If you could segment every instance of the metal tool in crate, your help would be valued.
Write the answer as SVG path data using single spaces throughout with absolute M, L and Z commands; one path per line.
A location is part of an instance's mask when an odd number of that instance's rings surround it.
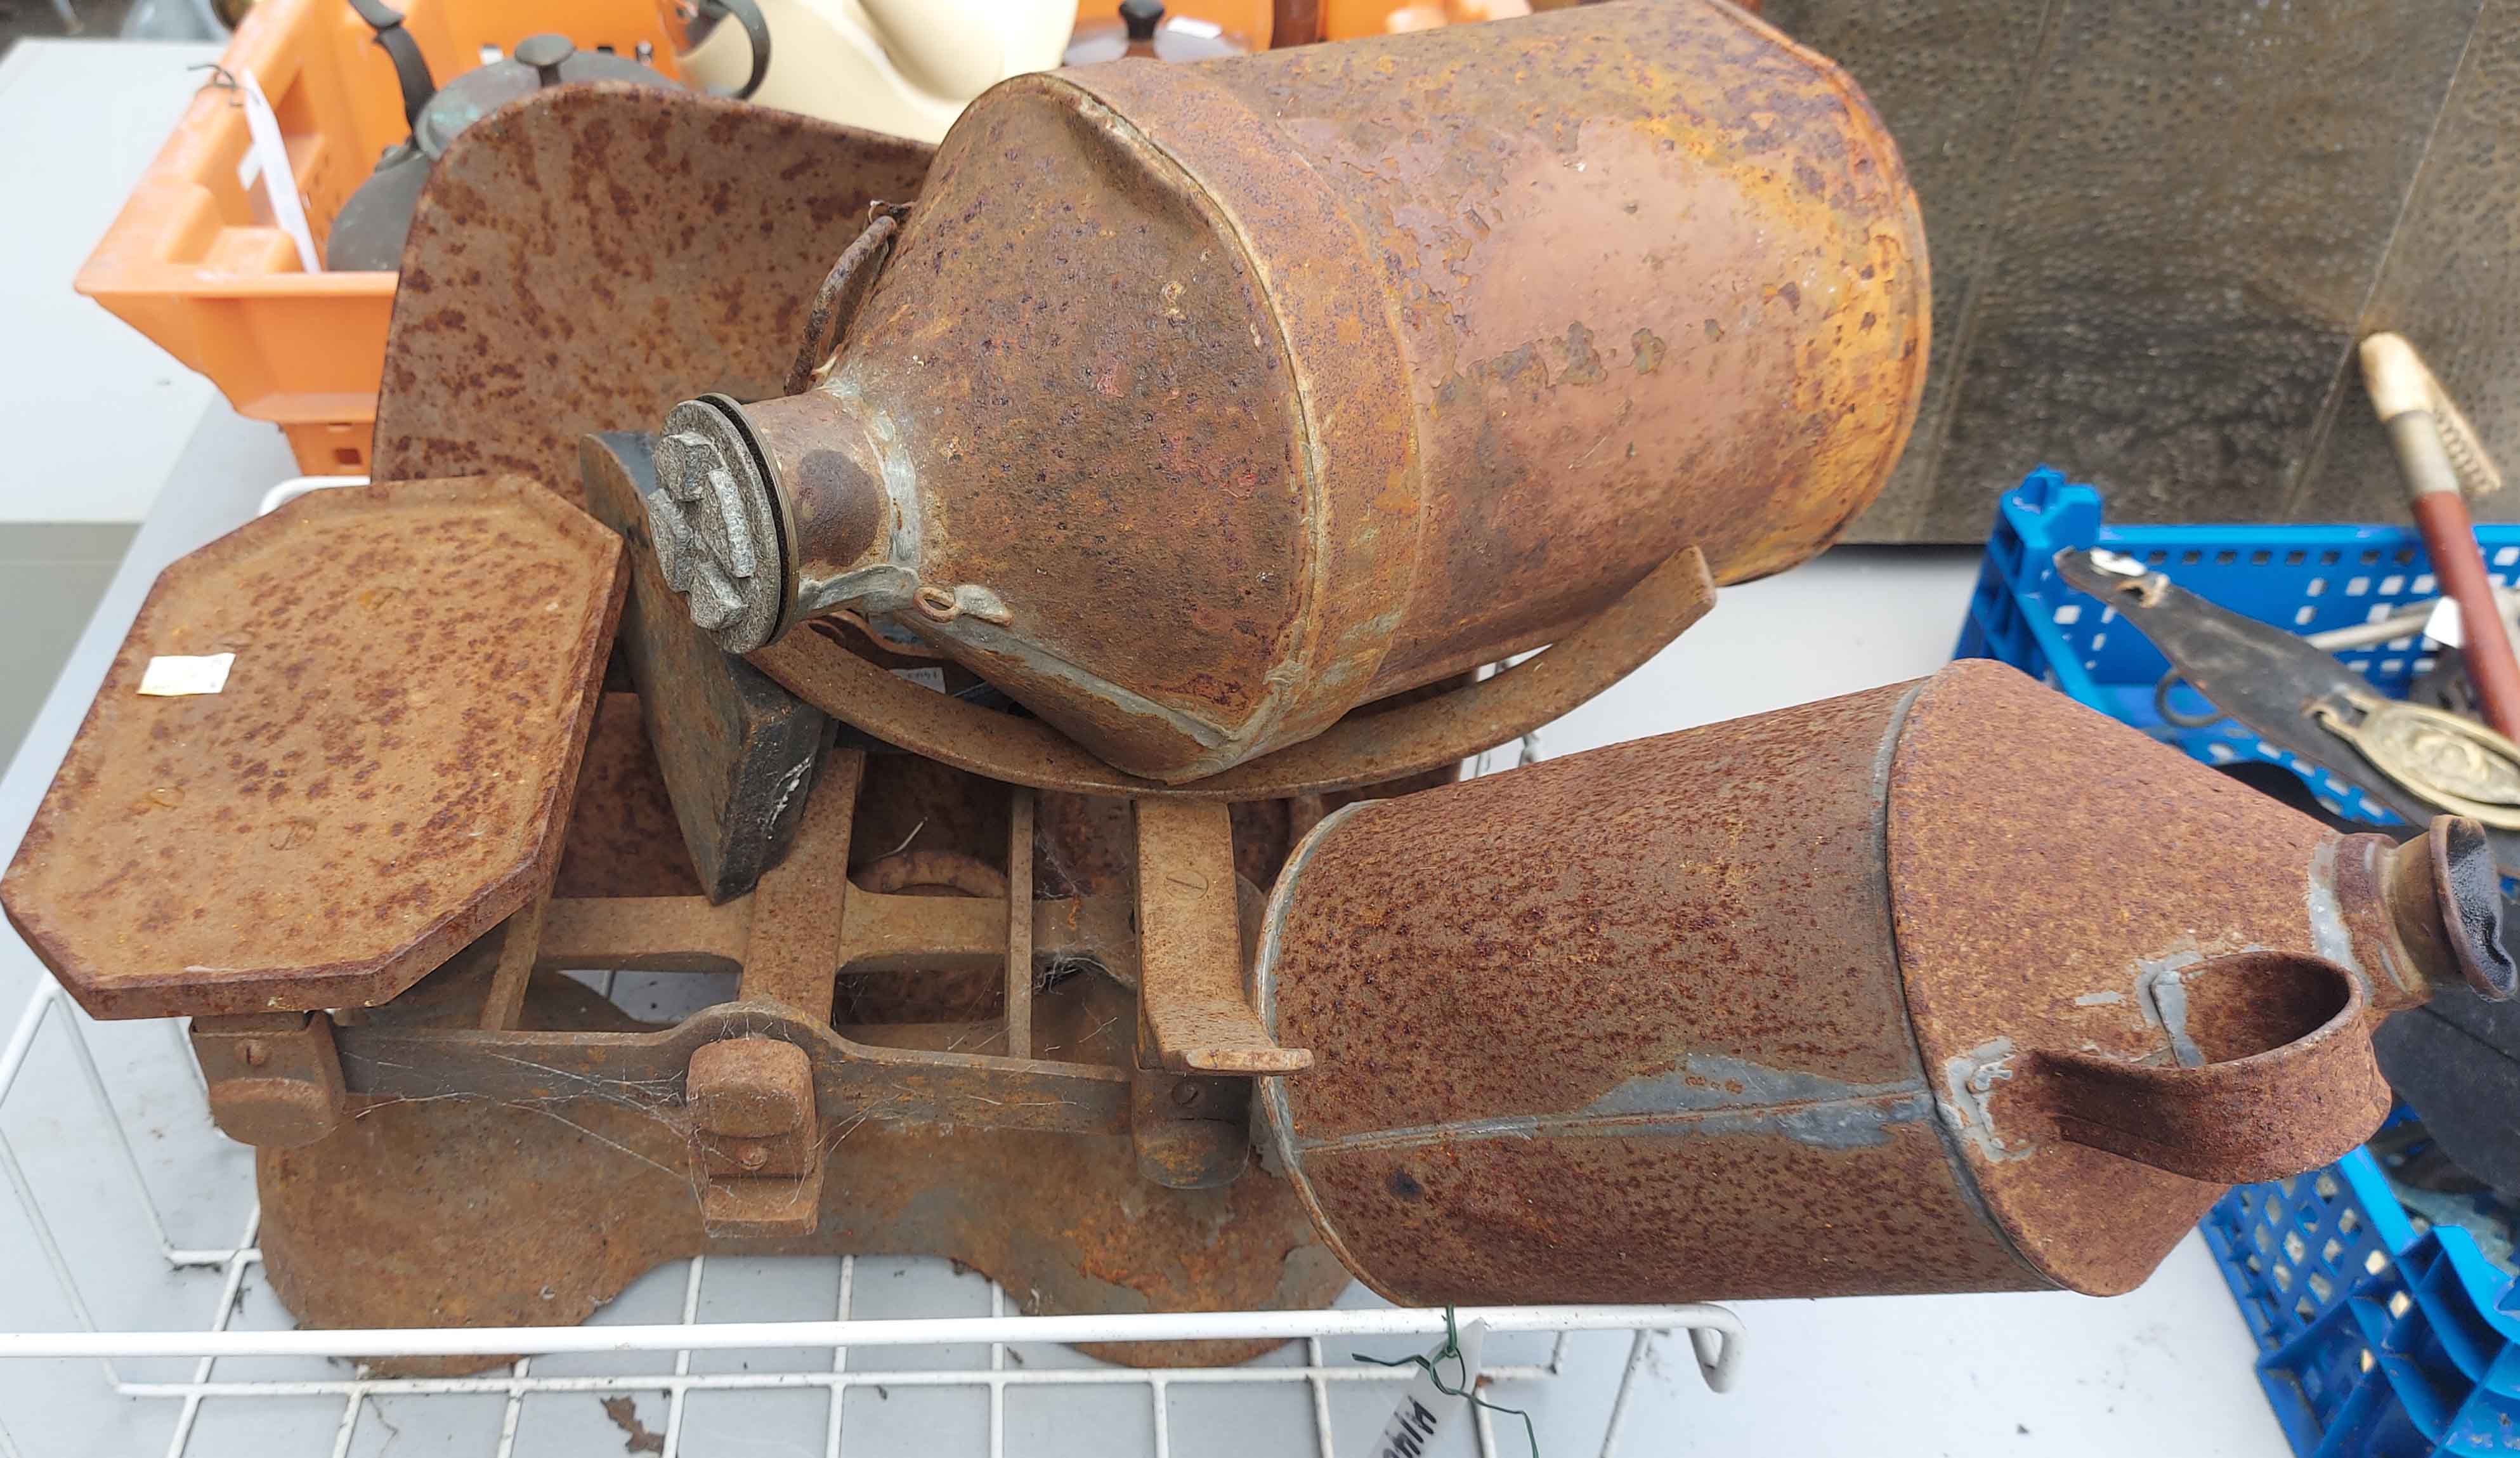
M 2212 703 L 2210 711 L 2184 720 L 2191 725 L 2227 717 L 2250 727 L 2265 742 L 2328 768 L 2416 823 L 2442 812 L 2455 813 L 2497 830 L 2520 829 L 2520 747 L 2467 716 L 2385 697 L 2315 643 L 2226 610 L 2174 586 L 2166 576 L 2110 552 L 2067 550 L 2056 556 L 2057 571 L 2072 586 L 2107 604 L 2172 659 L 2174 674 L 2156 688 L 2156 701 L 2165 701 L 2174 678 Z
M 378 0 L 350 0 L 352 10 L 374 31 L 376 44 L 391 61 L 409 135 L 385 151 L 373 173 L 349 196 L 332 219 L 325 245 L 324 265 L 328 271 L 394 271 L 398 265 L 418 197 L 432 165 L 454 136 L 505 103 L 543 87 L 608 81 L 619 84 L 664 86 L 679 84 L 639 59 L 600 49 L 579 49 L 565 34 L 546 33 L 520 39 L 513 55 L 486 63 L 438 86 L 402 15 Z M 766 63 L 769 44 L 748 0 L 735 0 L 747 8 L 758 56 Z
M 2054 551 L 2052 565 L 2061 580 L 2147 638 L 2170 661 L 2154 690 L 2154 712 L 2165 723 L 2195 730 L 2228 717 L 2300 762 L 2316 763 L 2416 824 L 2446 810 L 2506 833 L 2520 826 L 2520 661 L 2513 657 L 2504 604 L 2476 539 L 2464 497 L 2499 489 L 2500 478 L 2473 431 L 2407 340 L 2384 332 L 2364 339 L 2360 351 L 2369 393 L 2398 452 L 2429 569 L 2417 583 L 2440 582 L 2441 596 L 2430 614 L 2403 624 L 2375 606 L 2366 625 L 2302 636 L 2187 591 L 2142 561 L 2103 548 L 2072 545 Z M 2466 714 L 2387 697 L 2331 656 L 2334 649 L 2382 642 L 2410 649 L 2417 639 L 2445 644 L 2424 682 L 2458 697 Z M 2170 702 L 2181 685 L 2209 702 L 2203 713 L 2189 714 Z M 2520 845 L 2505 844 L 2505 862 L 2520 864 Z M 2368 577 L 2349 580 L 2347 597 Z
M 2213 704 L 2182 684 L 2166 685 L 2171 661 L 2108 601 L 2078 588 L 2058 570 L 2057 554 L 2100 550 L 2235 615 L 2339 645 L 2321 656 L 2351 670 L 2382 699 L 2403 700 L 2438 663 L 2423 634 L 2425 608 L 2439 595 L 2430 561 L 2413 529 L 2384 525 L 2219 525 L 2114 527 L 2103 524 L 2100 493 L 2043 467 L 2004 495 L 1955 656 L 1994 658 L 2048 680 L 2077 700 L 2217 765 L 2254 759 L 2285 765 L 2303 778 L 2331 812 L 2382 825 L 2402 820 L 2391 801 L 2407 803 L 2402 788 L 2371 775 L 2339 776 L 2342 743 L 2320 736 L 2313 752 L 2293 739 L 2273 741 L 2216 711 Z M 2508 587 L 2520 568 L 2520 526 L 2488 524 L 2476 529 L 2497 588 Z M 2432 813 L 2419 802 L 2407 805 L 2420 822 Z M 2098 580 L 2140 580 L 2104 572 Z
M 629 556 L 529 481 L 411 479 L 300 501 L 186 560 L 159 581 L 0 894 L 70 991 L 103 1017 L 186 1013 L 221 1124 L 257 1145 L 271 1275 L 301 1321 L 369 1325 L 573 1321 L 651 1262 L 689 1251 L 940 1250 L 987 1269 L 1036 1310 L 1319 1304 L 1346 1276 L 1412 1301 L 2133 1286 L 2195 1218 L 2201 1186 L 2331 1160 L 2381 1116 L 2368 1025 L 2475 967 L 2495 917 L 2456 821 L 2405 848 L 2332 833 L 1991 667 L 1345 809 L 1338 800 L 1508 738 L 1611 682 L 1703 612 L 1713 585 L 1808 556 L 1877 490 L 1915 408 L 1924 299 L 1914 214 L 1886 137 L 1831 70 L 1728 6 L 1608 7 L 1199 68 L 1124 67 L 1003 86 L 965 115 L 901 230 L 844 253 L 824 301 L 744 289 L 744 209 L 568 194 L 532 218 L 440 204 L 438 191 L 606 136 L 648 138 L 658 175 L 777 191 L 808 173 L 845 190 L 853 139 L 800 171 L 726 170 L 758 127 L 724 102 L 650 90 L 537 95 L 460 136 L 417 210 L 378 457 L 548 463 L 562 455 Z M 1552 205 L 1523 211 L 1482 167 L 1340 165 L 1386 141 L 1391 99 L 1452 115 Z M 668 1027 L 638 1025 L 560 972 L 590 966 L 733 973 L 737 995 Z M 679 382 L 778 377 L 792 337 L 728 337 L 672 360 L 677 318 L 752 310 L 816 323 L 802 393 Z M 1809 338 L 1790 383 L 1728 368 L 1745 334 L 1698 326 L 1718 306 Z M 1392 266 L 1368 240 L 1423 225 L 1477 268 Z M 227 657 L 219 693 L 141 694 L 154 661 Z M 1707 298 L 1675 297 L 1653 267 L 1680 213 Z M 555 237 L 595 237 L 638 267 L 541 266 Z M 579 436 L 673 409 L 660 481 L 643 436 Z M 621 643 L 637 705 L 600 688 L 624 578 Z M 1843 277 L 1825 303 L 1774 272 L 1782 257 Z M 1539 658 L 1467 687 L 1458 670 L 1547 640 Z M 985 680 L 1040 717 L 963 699 Z M 819 710 L 864 736 L 826 751 Z

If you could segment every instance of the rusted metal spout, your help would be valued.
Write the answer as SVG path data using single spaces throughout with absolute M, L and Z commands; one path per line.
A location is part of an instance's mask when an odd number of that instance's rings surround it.
M 748 653 L 819 614 L 845 609 L 940 646 L 1113 766 L 1177 784 L 1319 734 L 1352 707 L 1561 637 L 1691 545 L 1723 583 L 1778 571 L 1820 550 L 1874 496 L 1907 437 L 1922 384 L 1928 324 L 1925 242 L 1895 148 L 1859 92 L 1833 67 L 1727 4 L 1678 0 L 1579 10 L 1184 66 L 1120 63 L 1012 80 L 974 103 L 942 145 L 920 200 L 818 387 L 776 401 L 690 400 L 665 423 L 652 508 L 668 572 L 724 648 Z
M 2000 665 L 1972 661 L 1927 680 L 1608 749 L 1330 815 L 1294 852 L 1268 908 L 1256 980 L 1270 1031 L 1317 1059 L 1302 1078 L 1264 1080 L 1259 1101 L 1281 1156 L 1332 1248 L 1376 1290 L 1401 1302 L 1651 1300 L 2064 1287 L 2105 1295 L 2138 1284 L 2228 1183 L 2280 1177 L 2334 1160 L 2372 1132 L 2389 1105 L 2369 1045 L 2378 1020 L 2456 982 L 2510 996 L 2498 882 L 2476 824 L 2446 817 L 2409 844 L 2336 833 Z
M 2408 958 L 2424 976 L 2423 994 L 2460 980 L 2490 1001 L 2509 1000 L 2520 988 L 2520 973 L 2505 946 L 2499 871 L 2484 828 L 2475 820 L 2446 815 L 2436 819 L 2425 836 L 2390 848 L 2385 891 L 2395 929 Z M 2422 999 L 2410 996 L 2406 1003 L 2374 1001 L 2382 1013 Z

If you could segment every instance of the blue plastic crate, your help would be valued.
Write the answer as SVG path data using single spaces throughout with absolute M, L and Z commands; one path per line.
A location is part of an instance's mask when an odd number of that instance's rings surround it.
M 2509 1454 L 2520 1448 L 2520 1294 L 2457 1225 L 2418 1228 L 2397 1202 L 2368 1151 L 2357 1151 L 2335 1165 L 2284 1181 L 2237 1187 L 2216 1205 L 2199 1227 L 2259 1345 L 2258 1378 L 2294 1450 L 2304 1458 L 2431 1458 L 2438 1454 Z
M 2396 822 L 2396 815 L 2328 773 L 2271 747 L 2228 719 L 2187 730 L 2165 722 L 2156 710 L 2153 689 L 2169 665 L 2157 650 L 2108 607 L 2062 582 L 2052 557 L 2065 548 L 2103 547 L 2134 558 L 2217 605 L 2304 633 L 2369 622 L 2438 592 L 2420 537 L 2411 526 L 2332 524 L 2194 524 L 2117 527 L 2104 525 L 2100 493 L 2043 467 L 2003 496 L 1955 657 L 1996 658 L 2043 679 L 2085 704 L 2218 765 L 2253 758 L 2281 763 L 2301 774 L 2330 811 L 2374 823 Z M 2402 697 L 2432 663 L 2418 636 L 2338 656 L 2390 697 Z M 2506 586 L 2520 570 L 2520 525 L 2483 525 L 2477 532 L 2495 582 Z M 2190 718 L 2211 711 L 2207 702 L 2182 686 L 2173 692 L 2172 706 Z

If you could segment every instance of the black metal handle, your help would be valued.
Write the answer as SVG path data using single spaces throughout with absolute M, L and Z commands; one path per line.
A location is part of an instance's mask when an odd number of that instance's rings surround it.
M 772 42 L 766 20 L 752 0 L 698 0 L 698 14 L 712 21 L 732 17 L 743 29 L 749 46 L 751 63 L 747 80 L 733 92 L 714 92 L 741 101 L 749 100 L 763 84 L 770 65 Z
M 407 126 L 414 127 L 436 88 L 426 60 L 413 36 L 403 27 L 404 16 L 377 0 L 348 0 L 352 9 L 374 32 L 374 42 L 385 52 L 396 73 Z

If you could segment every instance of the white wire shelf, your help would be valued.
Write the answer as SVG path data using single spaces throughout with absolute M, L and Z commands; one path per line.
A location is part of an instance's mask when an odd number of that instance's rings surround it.
M 820 1452 L 946 1452 L 945 1421 L 910 1439 L 867 1426 L 898 1394 L 958 1391 L 985 1400 L 985 1420 L 964 1424 L 970 1448 L 1000 1458 L 1010 1447 L 1010 1396 L 1074 1405 L 1136 1393 L 1145 1449 L 1161 1458 L 1215 1436 L 1180 1430 L 1175 1398 L 1187 1393 L 1288 1393 L 1303 1400 L 1269 1404 L 1265 1430 L 1238 1417 L 1225 1451 L 1338 1454 L 1334 1427 L 1360 1439 L 1379 1427 L 1334 1423 L 1334 1392 L 1349 1409 L 1393 1401 L 1414 1371 L 1354 1360 L 1332 1342 L 1381 1343 L 1384 1358 L 1423 1349 L 1446 1330 L 1445 1311 L 1347 1305 L 1325 1311 L 1009 1316 L 1004 1292 L 987 1285 L 984 1314 L 868 1314 L 871 1275 L 901 1276 L 905 1264 L 845 1256 L 779 1263 L 824 1268 L 836 1290 L 828 1319 L 767 1320 L 703 1299 L 712 1261 L 699 1256 L 652 1274 L 642 1286 L 680 1286 L 676 1319 L 553 1327 L 295 1331 L 261 1285 L 249 1159 L 212 1130 L 181 1025 L 92 1025 L 50 978 L 37 984 L 0 1053 L 0 1165 L 68 1323 L 38 1321 L 32 1281 L 15 1282 L 0 1331 L 0 1369 L 97 1373 L 95 1398 L 168 1414 L 163 1453 L 326 1451 L 342 1458 L 390 1445 L 438 1413 L 466 1416 L 484 1454 L 584 1451 L 585 1426 L 524 1421 L 539 1400 L 598 1408 L 633 1450 L 672 1458 L 687 1451 L 696 1402 L 821 1400 Z M 1630 1343 L 1598 1430 L 1603 1455 L 1619 1447 L 1640 1375 L 1655 1365 L 1659 1334 L 1687 1332 L 1689 1355 L 1710 1390 L 1731 1388 L 1745 1350 L 1739 1319 L 1719 1306 L 1463 1308 L 1456 1318 L 1487 1323 L 1493 1359 L 1515 1334 L 1547 1344 L 1524 1360 L 1490 1360 L 1482 1382 L 1507 1404 L 1568 1374 L 1578 1333 L 1629 1333 Z M 221 1167 L 243 1216 L 232 1244 L 179 1244 L 90 1037 L 104 1027 L 124 1038 L 124 1061 L 156 1071 L 162 1088 L 144 1098 L 153 1152 L 177 1139 L 220 1146 L 195 1151 L 195 1167 Z M 204 1319 L 189 1328 L 100 1317 L 91 1290 L 132 1284 L 130 1271 L 106 1270 L 84 1237 L 115 1220 L 101 1205 L 105 1188 L 123 1189 L 121 1221 L 144 1231 L 125 1259 L 216 1285 Z M 1279 1356 L 1233 1367 L 1141 1369 L 1099 1363 L 1067 1349 L 1066 1344 L 1260 1338 L 1286 1339 Z M 37 1126 L 81 1156 L 77 1190 L 51 1199 L 11 1132 L 43 1087 Z M 304 1443 L 205 1441 L 204 1417 L 215 1403 L 289 1415 Z M 380 1377 L 359 1358 L 454 1355 L 516 1356 L 501 1369 L 460 1377 Z M 1127 1452 L 1107 1404 L 1076 1420 L 1096 1440 L 1072 1451 Z M 25 1453 L 16 1436 L 25 1405 L 0 1406 L 0 1456 Z M 1500 1452 L 1491 1415 L 1477 1408 L 1467 1441 L 1482 1458 Z M 84 1089 L 84 1136 L 64 1136 L 70 1088 Z M 631 1398 L 661 1396 L 661 1429 L 647 1429 Z M 67 1398 L 64 1386 L 38 1383 L 34 1418 Z M 64 1068 L 36 1080 L 25 1072 L 43 1045 Z M 786 1353 L 790 1359 L 729 1366 L 715 1355 Z M 329 1444 L 302 1409 L 329 1403 Z M 632 1370 L 592 1370 L 606 1357 L 627 1359 Z M 219 1181 L 187 1177 L 188 1195 Z M 251 1309 L 270 1330 L 238 1323 Z M 721 1413 L 722 1430 L 751 1421 Z M 495 1425 L 478 1406 L 499 1403 Z

